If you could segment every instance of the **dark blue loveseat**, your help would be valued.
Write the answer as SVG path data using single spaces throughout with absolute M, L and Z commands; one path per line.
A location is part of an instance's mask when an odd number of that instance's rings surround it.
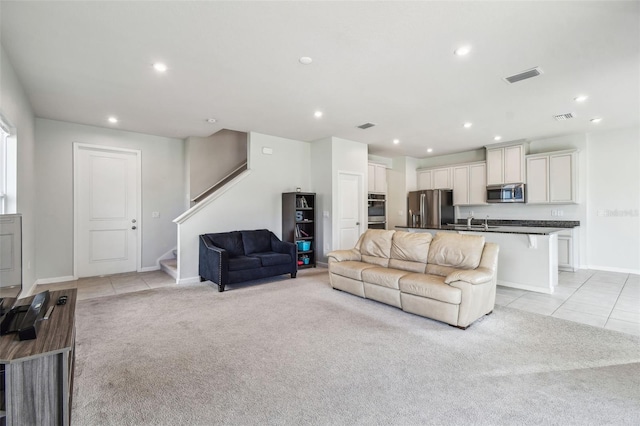
M 218 291 L 224 291 L 226 284 L 230 284 L 284 274 L 291 274 L 291 278 L 295 278 L 297 271 L 297 249 L 295 244 L 281 241 L 269 230 L 264 229 L 260 230 L 251 230 L 204 234 L 200 235 L 199 252 L 199 273 L 201 281 L 208 280 L 218 285 Z

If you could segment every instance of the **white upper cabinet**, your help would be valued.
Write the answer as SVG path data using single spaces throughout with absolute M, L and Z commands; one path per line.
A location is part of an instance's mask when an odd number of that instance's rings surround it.
M 454 205 L 478 205 L 486 203 L 486 165 L 483 161 L 482 163 L 464 164 L 452 167 L 453 185 L 453 201 Z
M 432 176 L 432 170 L 419 170 L 417 173 L 417 190 L 429 190 L 433 189 Z
M 577 202 L 577 151 L 573 150 L 571 151 L 563 151 L 530 155 L 526 158 L 527 170 L 527 202 L 532 204 L 535 203 L 541 204 L 550 203 L 565 204 Z
M 387 187 L 386 168 L 383 164 L 368 163 L 368 193 L 386 193 Z
M 449 167 L 443 168 L 433 169 L 433 189 L 452 189 L 451 172 L 451 168 Z
M 525 164 L 526 144 L 520 143 L 515 145 L 499 146 L 494 145 L 486 147 L 487 151 L 486 160 L 487 158 L 487 185 L 493 185 L 515 183 L 525 183 Z

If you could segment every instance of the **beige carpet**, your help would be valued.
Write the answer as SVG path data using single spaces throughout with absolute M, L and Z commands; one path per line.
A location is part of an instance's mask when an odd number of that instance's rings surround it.
M 285 278 L 233 286 L 223 293 L 206 284 L 157 289 L 78 302 L 77 314 L 77 344 L 72 425 L 202 425 L 225 424 L 250 425 L 318 425 L 525 424 L 635 424 L 640 416 L 640 341 L 638 337 L 502 307 L 465 331 L 329 288 L 326 269 L 300 271 L 297 279 Z

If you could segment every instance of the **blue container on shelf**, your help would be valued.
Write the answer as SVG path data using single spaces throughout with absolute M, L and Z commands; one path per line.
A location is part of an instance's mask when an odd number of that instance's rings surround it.
M 307 241 L 297 241 L 298 251 L 306 251 L 310 250 L 311 244 L 311 242 Z
M 303 262 L 306 266 L 307 265 L 310 263 L 310 259 L 307 257 L 306 256 L 303 260 Z

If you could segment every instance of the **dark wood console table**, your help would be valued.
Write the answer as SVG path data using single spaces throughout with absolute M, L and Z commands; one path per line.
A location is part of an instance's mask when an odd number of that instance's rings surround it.
M 75 310 L 77 289 L 51 291 L 49 305 L 54 305 L 60 296 L 66 295 L 68 299 L 66 305 L 56 305 L 49 318 L 42 321 L 36 339 L 20 341 L 15 333 L 0 337 L 0 409 L 0 425 L 70 425 L 73 378 L 75 335 Z M 18 305 L 30 304 L 33 297 L 18 300 Z M 11 307 L 16 299 L 5 299 L 5 307 Z

